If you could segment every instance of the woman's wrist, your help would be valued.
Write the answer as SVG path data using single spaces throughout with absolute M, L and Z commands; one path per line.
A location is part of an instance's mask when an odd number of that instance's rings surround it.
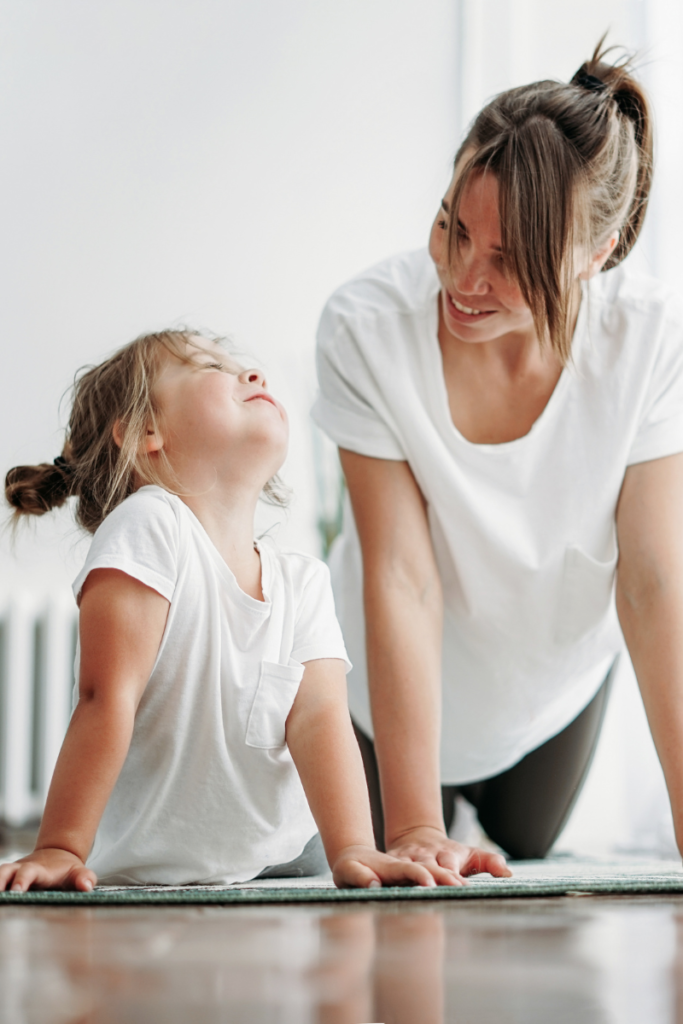
M 426 831 L 433 836 L 435 841 L 439 839 L 447 838 L 447 833 L 443 822 L 437 823 L 419 822 L 419 823 L 408 825 L 401 828 L 391 829 L 385 828 L 385 845 L 387 849 L 395 847 L 406 841 L 411 839 L 415 833 Z

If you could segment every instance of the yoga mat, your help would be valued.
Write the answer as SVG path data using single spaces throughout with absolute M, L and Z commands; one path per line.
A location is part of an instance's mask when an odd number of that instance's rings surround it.
M 301 879 L 270 879 L 225 886 L 144 886 L 134 887 L 100 886 L 90 893 L 32 890 L 26 893 L 0 892 L 0 905 L 56 905 L 87 906 L 91 905 L 200 904 L 229 905 L 240 904 L 325 903 L 384 901 L 428 901 L 605 895 L 683 894 L 683 869 L 679 861 L 646 861 L 627 858 L 607 861 L 584 860 L 560 857 L 546 861 L 512 863 L 514 877 L 507 879 L 495 879 L 488 875 L 474 876 L 463 887 L 389 887 L 378 889 L 337 889 L 328 875 Z

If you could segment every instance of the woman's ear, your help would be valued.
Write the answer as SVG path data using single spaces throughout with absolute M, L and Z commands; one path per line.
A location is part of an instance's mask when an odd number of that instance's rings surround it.
M 148 454 L 162 449 L 164 443 L 160 433 L 149 423 L 143 445 L 144 451 Z M 124 433 L 124 422 L 119 419 L 114 424 L 112 431 L 113 439 L 118 448 L 122 448 Z
M 588 264 L 578 275 L 579 279 L 588 280 L 600 272 L 605 263 L 618 243 L 620 235 L 619 231 L 614 231 L 610 236 L 603 246 L 594 253 Z

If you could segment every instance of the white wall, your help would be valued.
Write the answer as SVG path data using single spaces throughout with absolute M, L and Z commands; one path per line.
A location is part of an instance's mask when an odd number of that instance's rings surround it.
M 296 493 L 285 538 L 299 547 L 318 550 L 312 438 L 307 413 L 314 392 L 313 342 L 316 319 L 327 294 L 346 277 L 395 250 L 423 245 L 462 128 L 486 98 L 501 89 L 542 77 L 569 79 L 608 26 L 611 40 L 644 50 L 644 75 L 653 90 L 660 131 L 656 195 L 638 260 L 677 286 L 681 280 L 683 133 L 679 127 L 683 101 L 683 7 L 671 0 L 292 0 L 115 0 L 5 0 L 0 18 L 0 126 L 4 157 L 0 168 L 2 319 L 2 372 L 0 376 L 0 468 L 54 457 L 61 448 L 59 399 L 78 366 L 100 358 L 142 331 L 181 321 L 231 334 L 239 347 L 258 354 L 292 418 L 292 447 L 285 474 Z M 631 846 L 640 837 L 663 850 L 671 842 L 665 795 L 632 677 L 625 670 L 590 781 L 563 842 L 584 849 L 608 849 L 616 840 Z M 65 590 L 81 555 L 67 516 L 58 516 L 25 533 L 12 554 L 7 536 L 0 538 L 0 589 Z
M 59 399 L 79 365 L 98 360 L 142 331 L 181 321 L 232 335 L 239 347 L 258 354 L 292 418 L 291 454 L 284 475 L 296 492 L 286 536 L 293 545 L 318 551 L 311 432 L 307 415 L 314 393 L 313 345 L 317 316 L 328 293 L 350 275 L 393 251 L 423 245 L 455 148 L 455 12 L 451 0 L 346 0 L 259 0 L 255 3 L 214 0 L 4 0 L 0 38 L 0 126 L 4 155 L 0 180 L 2 201 L 3 371 L 0 377 L 0 472 L 20 462 L 52 459 L 61 449 Z M 0 586 L 65 587 L 79 556 L 65 516 L 54 526 L 44 522 L 11 553 L 7 537 L 0 541 Z

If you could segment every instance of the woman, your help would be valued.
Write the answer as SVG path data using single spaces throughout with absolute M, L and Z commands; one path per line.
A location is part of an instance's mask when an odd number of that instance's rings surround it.
M 665 290 L 618 267 L 635 242 L 645 214 L 651 178 L 651 120 L 645 97 L 625 66 L 612 66 L 599 47 L 568 85 L 544 81 L 497 96 L 476 118 L 456 157 L 454 175 L 432 229 L 428 250 L 395 257 L 359 276 L 332 295 L 320 320 L 318 361 L 320 390 L 314 418 L 339 446 L 351 501 L 332 561 L 337 606 L 351 658 L 350 700 L 374 807 L 376 833 L 391 853 L 426 863 L 439 883 L 449 884 L 461 861 L 462 849 L 447 837 L 458 789 L 473 803 L 488 834 L 514 857 L 544 857 L 564 824 L 590 764 L 621 639 L 615 609 L 633 662 L 668 785 L 680 848 L 683 839 L 683 310 Z

